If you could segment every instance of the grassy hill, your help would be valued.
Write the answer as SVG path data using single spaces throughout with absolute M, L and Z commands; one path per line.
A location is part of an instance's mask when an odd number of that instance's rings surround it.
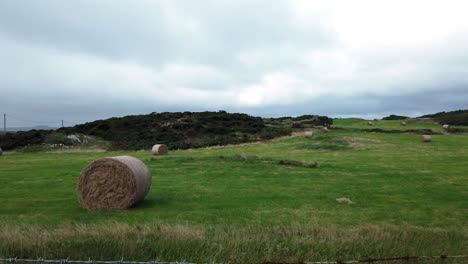
M 277 261 L 312 261 L 410 255 L 466 254 L 468 242 L 467 214 L 468 151 L 460 146 L 468 145 L 468 134 L 436 134 L 431 143 L 420 143 L 418 135 L 409 133 L 378 133 L 349 129 L 336 129 L 326 133 L 317 132 L 312 140 L 301 136 L 247 145 L 171 151 L 168 156 L 153 158 L 149 151 L 134 151 L 71 153 L 8 153 L 0 158 L 0 257 L 24 257 L 144 260 L 239 263 L 259 263 L 264 260 Z M 76 194 L 77 178 L 84 167 L 95 159 L 119 155 L 131 155 L 144 161 L 153 174 L 153 187 L 144 202 L 125 212 L 88 212 L 80 207 Z M 335 126 L 367 129 L 367 121 L 352 119 L 337 119 Z M 377 124 L 390 130 L 404 129 L 392 120 Z M 293 165 L 313 161 L 320 163 L 317 169 Z M 416 129 L 431 128 L 436 125 L 416 122 L 410 125 Z M 350 197 L 354 204 L 338 204 L 335 198 Z
M 441 112 L 434 114 L 422 116 L 424 118 L 432 118 L 442 124 L 457 125 L 459 125 L 468 126 L 468 110 L 456 110 L 458 111 L 446 112 Z
M 425 134 L 433 134 L 454 133 L 468 133 L 468 127 L 456 125 L 457 126 L 451 126 L 449 130 L 444 130 L 442 125 L 431 118 L 409 118 L 402 120 L 366 120 L 358 118 L 336 118 L 334 121 L 334 126 L 338 129 L 344 129 L 348 130 L 372 132 L 385 133 L 402 133 Z M 400 125 L 403 120 L 407 124 L 404 126 Z M 372 125 L 368 125 L 370 121 Z
M 378 128 L 376 129 L 391 130 L 403 130 L 425 129 L 437 131 L 442 131 L 442 125 L 438 124 L 435 124 L 434 120 L 427 118 L 411 118 L 403 120 L 408 124 L 405 126 L 401 126 L 400 124 L 402 120 L 368 120 L 356 118 L 335 118 L 334 121 L 334 126 L 341 128 L 371 129 Z M 368 125 L 369 122 L 371 122 L 372 126 Z

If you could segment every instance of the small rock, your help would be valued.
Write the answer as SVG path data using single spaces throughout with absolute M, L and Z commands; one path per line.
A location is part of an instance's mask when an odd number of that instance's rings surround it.
M 351 204 L 355 202 L 352 202 L 350 198 L 342 197 L 343 198 L 338 198 L 335 200 L 339 203 L 346 203 Z

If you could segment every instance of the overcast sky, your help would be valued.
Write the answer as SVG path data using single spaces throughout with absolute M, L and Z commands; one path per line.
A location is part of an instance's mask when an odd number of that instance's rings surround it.
M 427 113 L 468 108 L 468 1 L 410 1 L 357 1 L 268 0 L 158 1 L 130 1 L 108 0 L 71 1 L 55 0 L 30 1 L 4 0 L 0 3 L 0 111 L 8 114 L 10 126 L 25 126 L 41 124 L 57 126 L 62 118 L 69 125 L 108 117 L 168 111 L 189 111 L 224 110 L 263 116 L 281 116 L 309 114 L 321 114 L 336 117 L 342 116 L 381 117 L 392 113 L 416 116 Z

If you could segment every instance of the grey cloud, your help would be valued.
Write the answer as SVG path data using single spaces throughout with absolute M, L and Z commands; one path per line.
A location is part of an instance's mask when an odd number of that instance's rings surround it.
M 104 56 L 109 58 L 120 59 L 124 58 L 140 51 L 151 51 L 150 45 L 157 43 L 157 48 L 151 47 L 162 54 L 173 49 L 170 44 L 156 39 L 169 34 L 168 28 L 163 25 L 162 16 L 159 9 L 145 8 L 141 5 L 132 5 L 128 2 L 121 2 L 121 5 L 115 5 L 110 2 L 87 1 L 82 2 L 70 1 L 48 1 L 44 2 L 38 1 L 33 1 L 26 4 L 15 1 L 3 1 L 1 5 L 0 25 L 1 31 L 13 37 L 32 44 L 36 44 L 77 53 L 89 53 L 99 56 Z M 154 52 L 146 55 L 152 58 Z
M 268 1 L 232 2 L 227 6 L 218 1 L 197 2 L 187 1 L 141 1 L 137 2 L 121 1 L 34 1 L 25 5 L 20 2 L 5 1 L 0 3 L 0 32 L 29 43 L 33 43 L 77 53 L 85 53 L 117 60 L 136 60 L 142 63 L 158 66 L 168 61 L 187 61 L 208 64 L 233 64 L 232 56 L 242 51 L 247 51 L 254 47 L 269 47 L 291 45 L 298 48 L 322 46 L 333 43 L 331 34 L 318 25 L 300 26 L 291 23 L 291 15 L 284 1 L 278 1 L 273 5 Z
M 335 116 L 383 116 L 391 113 L 413 115 L 468 107 L 463 99 L 468 97 L 468 40 L 462 33 L 453 35 L 439 43 L 413 47 L 379 47 L 375 49 L 349 49 L 326 22 L 317 17 L 304 21 L 296 18 L 289 1 L 211 1 L 71 1 L 47 0 L 24 3 L 16 1 L 0 1 L 0 110 L 20 116 L 35 116 L 39 120 L 67 119 L 74 123 L 99 118 L 157 111 L 183 111 L 226 110 L 264 116 L 319 114 Z M 270 100 L 260 100 L 258 105 L 239 104 L 240 93 L 249 89 Z M 278 83 L 265 82 L 265 78 L 277 74 L 293 80 L 286 86 L 273 87 Z
M 461 109 L 466 109 L 467 105 L 468 91 L 458 94 L 450 94 L 451 90 L 447 90 L 431 94 L 423 92 L 417 93 L 407 96 L 354 96 L 350 97 L 332 96 L 307 101 L 303 103 L 286 106 L 281 106 L 258 109 L 248 109 L 247 111 L 251 114 L 268 117 L 273 116 L 277 117 L 284 116 L 296 116 L 306 114 L 317 114 L 335 117 L 361 117 L 370 119 L 377 118 L 381 118 L 391 114 L 404 115 L 414 117 L 444 111 L 451 111 Z M 233 108 L 232 111 L 245 110 L 246 109 Z

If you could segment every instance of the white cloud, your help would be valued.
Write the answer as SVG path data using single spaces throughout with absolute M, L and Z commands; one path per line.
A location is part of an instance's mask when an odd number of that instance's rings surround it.
M 237 95 L 237 102 L 240 106 L 259 107 L 276 104 L 281 105 L 290 104 L 296 95 L 292 93 L 299 84 L 299 81 L 293 76 L 282 73 L 272 73 L 267 75 L 262 79 L 261 83 L 244 87 L 240 87 L 236 89 Z
M 386 0 L 382 1 L 364 0 L 349 1 L 341 0 L 320 1 L 298 0 L 292 0 L 292 8 L 298 16 L 306 19 L 319 16 L 329 24 L 345 44 L 353 48 L 364 49 L 375 46 L 389 47 L 394 46 L 401 46 L 405 47 L 432 44 L 443 40 L 451 35 L 466 32 L 468 28 L 468 20 L 465 12 L 468 8 L 468 2 L 461 0 L 449 0 L 445 1 L 433 0 L 415 0 L 411 1 L 397 0 Z

